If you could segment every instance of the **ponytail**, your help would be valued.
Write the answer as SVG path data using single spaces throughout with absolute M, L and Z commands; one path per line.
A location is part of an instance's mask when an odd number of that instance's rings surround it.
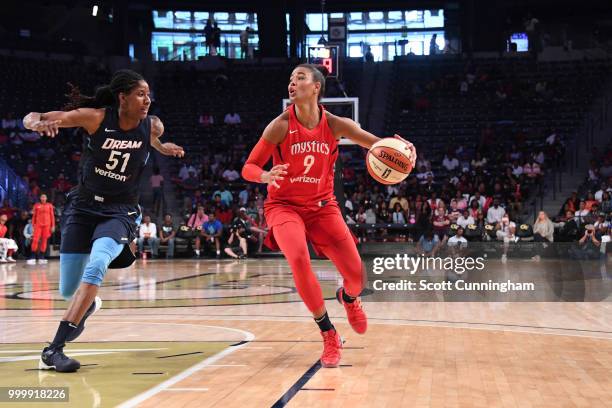
M 144 81 L 143 77 L 134 71 L 125 69 L 117 71 L 113 76 L 110 84 L 99 86 L 96 90 L 94 96 L 89 96 L 81 94 L 80 89 L 75 85 L 68 83 L 70 90 L 67 96 L 69 100 L 63 109 L 67 111 L 82 108 L 100 108 L 108 106 L 118 106 L 118 93 L 128 93 L 137 86 L 139 81 Z

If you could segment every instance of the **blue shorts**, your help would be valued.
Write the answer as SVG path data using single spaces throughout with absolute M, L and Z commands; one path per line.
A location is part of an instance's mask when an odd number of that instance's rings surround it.
M 103 237 L 110 237 L 120 244 L 129 244 L 135 239 L 137 227 L 141 217 L 141 210 L 138 204 L 106 204 L 97 202 L 79 197 L 77 191 L 68 194 L 62 221 L 62 227 L 60 253 L 90 253 L 94 240 Z

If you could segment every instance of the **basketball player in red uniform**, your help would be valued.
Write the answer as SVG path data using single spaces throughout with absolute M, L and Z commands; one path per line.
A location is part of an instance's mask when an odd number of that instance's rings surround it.
M 47 248 L 47 242 L 55 227 L 55 223 L 54 208 L 52 204 L 47 202 L 47 197 L 45 194 L 41 194 L 40 199 L 40 203 L 35 204 L 33 208 L 33 215 L 32 219 L 33 235 L 31 247 L 32 258 L 27 261 L 28 264 L 35 264 L 38 259 L 39 263 L 44 264 L 48 261 L 44 258 Z
M 268 184 L 268 196 L 264 205 L 266 219 L 271 230 L 266 239 L 266 246 L 283 251 L 291 268 L 298 292 L 313 316 L 321 331 L 324 347 L 321 362 L 324 367 L 337 367 L 340 361 L 342 344 L 340 337 L 330 320 L 326 310 L 320 286 L 312 270 L 306 240 L 311 242 L 316 251 L 330 259 L 338 269 L 344 280 L 343 286 L 336 293 L 337 300 L 344 305 L 350 325 L 359 334 L 366 333 L 367 319 L 358 297 L 362 289 L 362 265 L 355 241 L 342 216 L 333 192 L 334 165 L 338 155 L 338 140 L 344 136 L 367 149 L 381 139 L 362 129 L 353 120 L 336 116 L 326 111 L 318 102 L 325 90 L 325 68 L 303 63 L 293 70 L 288 85 L 289 98 L 292 103 L 282 114 L 269 123 L 250 155 L 242 171 L 243 178 L 249 181 Z M 272 155 L 274 164 L 270 171 L 265 171 L 263 167 Z

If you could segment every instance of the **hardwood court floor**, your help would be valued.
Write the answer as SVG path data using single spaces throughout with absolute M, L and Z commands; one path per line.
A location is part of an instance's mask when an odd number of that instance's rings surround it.
M 356 335 L 347 324 L 343 308 L 330 299 L 327 304 L 332 320 L 345 340 L 341 368 L 321 369 L 317 363 L 322 347 L 320 335 L 295 291 L 289 269 L 283 259 L 236 261 L 140 261 L 130 269 L 109 271 L 101 292 L 105 307 L 91 319 L 79 341 L 66 347 L 67 354 L 76 356 L 84 366 L 76 375 L 36 371 L 38 350 L 52 337 L 66 303 L 57 295 L 58 262 L 46 266 L 0 265 L 0 386 L 70 386 L 70 403 L 30 404 L 26 406 L 91 407 L 124 406 L 161 407 L 268 407 L 272 406 L 305 407 L 327 406 L 386 407 L 612 407 L 612 307 L 610 302 L 572 303 L 364 302 L 370 324 L 367 335 Z M 324 295 L 331 299 L 340 281 L 331 263 L 324 261 L 313 262 L 322 284 Z M 511 268 L 545 268 L 547 264 L 507 263 Z

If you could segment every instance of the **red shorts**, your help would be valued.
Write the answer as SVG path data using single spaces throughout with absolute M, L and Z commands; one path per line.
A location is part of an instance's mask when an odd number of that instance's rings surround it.
M 274 237 L 274 227 L 289 222 L 294 222 L 301 226 L 305 232 L 307 240 L 310 241 L 317 255 L 323 255 L 321 248 L 350 237 L 357 243 L 358 241 L 349 229 L 344 220 L 339 208 L 338 204 L 335 200 L 326 202 L 322 207 L 317 204 L 306 206 L 300 206 L 279 202 L 266 202 L 264 206 L 266 220 L 270 230 L 266 237 L 264 242 L 267 247 L 273 250 L 278 250 L 280 249 Z

